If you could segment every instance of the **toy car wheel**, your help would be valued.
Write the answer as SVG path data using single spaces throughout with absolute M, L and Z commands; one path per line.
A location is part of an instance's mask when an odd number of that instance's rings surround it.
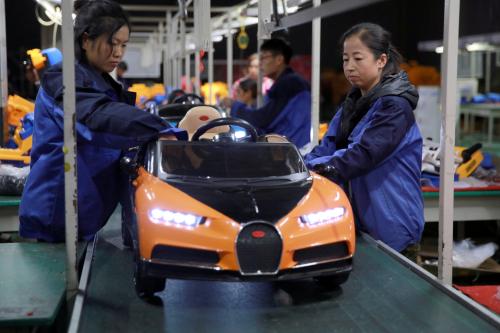
M 134 279 L 134 283 L 136 292 L 139 297 L 146 299 L 154 297 L 154 293 L 162 291 L 165 289 L 165 278 L 160 278 L 147 276 L 144 274 L 143 263 L 139 260 L 135 262 Z
M 343 272 L 338 274 L 325 276 L 319 276 L 315 278 L 318 282 L 321 285 L 325 287 L 330 288 L 336 287 L 344 283 L 348 280 L 350 273 L 351 272 Z

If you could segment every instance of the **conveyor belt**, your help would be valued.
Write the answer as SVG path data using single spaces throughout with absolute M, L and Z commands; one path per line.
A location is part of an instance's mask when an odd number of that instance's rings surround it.
M 374 245 L 362 238 L 358 240 L 353 272 L 349 280 L 339 288 L 332 290 L 325 290 L 312 281 L 291 282 L 278 286 L 272 283 L 242 283 L 168 280 L 165 291 L 161 295 L 164 305 L 147 304 L 135 295 L 132 279 L 132 252 L 122 247 L 118 221 L 114 220 L 105 229 L 98 244 L 91 280 L 80 323 L 80 332 L 234 332 L 423 332 L 498 332 L 498 326 L 483 319 L 427 281 L 423 279 Z

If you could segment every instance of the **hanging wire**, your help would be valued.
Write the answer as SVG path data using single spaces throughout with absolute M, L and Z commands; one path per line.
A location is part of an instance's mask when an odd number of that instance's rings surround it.
M 54 23 L 53 31 L 52 42 L 52 47 L 56 48 L 57 34 L 58 28 L 58 24 L 56 24 Z
M 42 18 L 39 12 L 41 6 L 37 4 L 35 8 L 35 15 L 37 19 L 37 20 L 41 25 L 46 26 L 50 26 L 54 24 L 55 22 L 51 19 L 47 21 L 43 19 Z

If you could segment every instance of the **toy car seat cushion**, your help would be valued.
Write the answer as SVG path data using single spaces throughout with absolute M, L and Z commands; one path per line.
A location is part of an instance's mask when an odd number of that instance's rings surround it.
M 221 118 L 220 114 L 215 108 L 208 106 L 197 106 L 190 109 L 179 123 L 178 127 L 184 129 L 188 132 L 189 137 L 190 141 L 197 129 L 215 119 Z M 229 132 L 230 130 L 229 126 L 225 125 L 224 126 L 220 126 L 209 129 L 206 133 L 201 136 L 201 139 L 212 139 L 215 135 L 220 133 Z

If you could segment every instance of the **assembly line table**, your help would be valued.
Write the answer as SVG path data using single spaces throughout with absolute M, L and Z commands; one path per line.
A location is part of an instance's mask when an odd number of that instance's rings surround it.
M 251 283 L 167 280 L 166 290 L 159 294 L 164 305 L 148 304 L 137 297 L 134 290 L 132 277 L 133 273 L 132 251 L 122 246 L 118 217 L 115 213 L 114 219 L 104 228 L 97 246 L 91 281 L 82 313 L 79 332 L 181 332 L 186 333 L 219 332 L 284 332 L 288 333 L 341 332 L 498 332 L 500 324 L 486 321 L 428 281 L 421 277 L 370 241 L 358 237 L 353 271 L 348 281 L 339 288 L 325 289 L 311 280 L 291 282 L 280 284 L 261 282 Z
M 17 231 L 19 228 L 19 222 L 18 213 L 20 201 L 20 197 L 14 196 L 0 196 L 0 232 L 8 232 Z
M 496 220 L 500 220 L 500 190 L 476 190 L 472 191 L 454 191 L 454 221 L 475 221 Z M 439 222 L 439 192 L 429 192 L 423 191 L 424 205 L 424 217 L 426 222 Z
M 480 103 L 478 104 L 465 104 L 460 106 L 460 113 L 464 115 L 464 132 L 469 132 L 471 129 L 474 130 L 475 124 L 475 117 L 479 117 L 486 118 L 488 127 L 487 130 L 487 143 L 490 144 L 493 142 L 493 135 L 494 129 L 495 119 L 500 118 L 500 103 Z
M 66 253 L 64 244 L 36 243 L 0 243 L 0 331 L 5 327 L 23 327 L 51 326 L 57 318 L 64 300 L 66 286 L 65 281 L 65 263 Z

